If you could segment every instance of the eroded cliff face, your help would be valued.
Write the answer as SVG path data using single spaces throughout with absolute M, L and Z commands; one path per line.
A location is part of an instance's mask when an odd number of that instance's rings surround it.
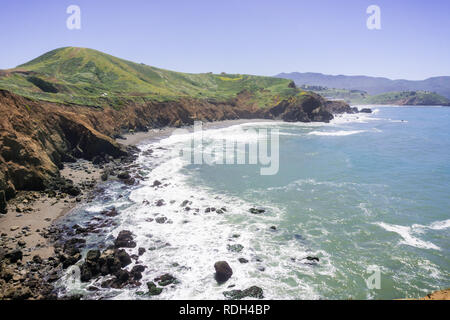
M 34 101 L 0 89 L 0 211 L 4 199 L 8 200 L 14 196 L 17 190 L 42 190 L 48 187 L 51 181 L 59 177 L 59 171 L 65 161 L 72 161 L 76 158 L 84 158 L 90 160 L 97 156 L 106 157 L 122 157 L 127 155 L 125 148 L 113 140 L 114 137 L 132 129 L 138 131 L 169 126 L 176 127 L 193 124 L 195 120 L 210 121 L 259 118 L 306 122 L 315 121 L 329 122 L 333 117 L 331 112 L 353 112 L 349 106 L 341 103 L 327 102 L 319 96 L 312 95 L 290 101 L 284 100 L 270 108 L 259 108 L 251 102 L 251 95 L 244 91 L 234 99 L 224 102 L 188 99 L 169 102 L 151 102 L 139 105 L 131 103 L 118 109 L 110 107 L 100 108 L 64 105 L 40 101 Z
M 96 154 L 104 153 L 114 157 L 126 155 L 126 151 L 112 139 L 93 128 L 92 121 L 89 117 L 91 111 L 87 109 L 80 113 L 72 107 L 66 107 L 53 104 L 33 101 L 13 94 L 7 91 L 0 91 L 0 198 L 6 197 L 6 200 L 14 197 L 16 190 L 43 190 L 53 178 L 59 177 L 59 170 L 62 166 L 62 161 L 73 161 L 72 154 L 91 160 Z

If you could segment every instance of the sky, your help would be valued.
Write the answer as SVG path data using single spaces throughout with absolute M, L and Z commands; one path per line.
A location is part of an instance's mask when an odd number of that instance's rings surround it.
M 179 0 L 68 0 L 0 0 L 0 36 L 2 40 L 0 52 L 0 69 L 12 68 L 55 48 L 72 46 L 93 48 L 129 60 L 171 70 L 196 73 L 207 72 L 241 73 L 263 75 L 273 75 L 283 72 L 317 72 L 329 74 L 362 75 L 387 77 L 393 79 L 419 80 L 434 76 L 450 76 L 450 0 L 444 0 L 271 0 Z M 70 15 L 66 11 L 69 5 L 79 5 L 81 12 L 81 30 L 69 30 L 65 23 Z M 381 14 L 381 30 L 369 30 L 365 24 L 369 16 L 366 11 L 371 4 L 379 6 Z

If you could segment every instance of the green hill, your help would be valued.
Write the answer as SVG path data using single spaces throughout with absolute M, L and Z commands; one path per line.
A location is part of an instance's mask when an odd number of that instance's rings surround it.
M 367 92 L 359 90 L 351 90 L 330 88 L 319 86 L 303 85 L 299 88 L 314 92 L 322 96 L 327 99 L 338 100 L 343 100 L 348 103 L 353 104 L 369 104 L 392 105 L 412 105 L 435 106 L 446 106 L 450 105 L 450 99 L 433 92 L 425 91 L 411 91 L 391 92 L 375 95 L 369 95 Z
M 432 92 L 420 91 L 404 91 L 402 92 L 391 92 L 368 97 L 364 99 L 364 103 L 369 104 L 381 104 L 404 105 L 414 105 L 433 106 L 437 105 L 446 106 L 450 105 L 450 100 L 444 97 Z
M 348 90 L 359 90 L 364 91 L 371 95 L 377 95 L 390 92 L 421 91 L 435 92 L 438 94 L 450 99 L 450 76 L 433 77 L 423 80 L 418 80 L 414 81 L 408 80 L 392 80 L 387 78 L 363 76 L 329 75 L 318 73 L 305 73 L 294 72 L 290 73 L 282 73 L 276 76 L 277 77 L 293 80 L 299 86 L 306 85 L 319 86 L 331 88 L 340 88 Z
M 130 101 L 138 102 L 151 100 L 164 101 L 176 100 L 185 97 L 223 101 L 234 97 L 244 89 L 250 92 L 254 103 L 261 107 L 273 104 L 278 99 L 298 95 L 302 91 L 292 87 L 291 80 L 278 78 L 236 74 L 191 74 L 170 71 L 128 61 L 92 49 L 71 47 L 67 47 L 50 51 L 31 61 L 12 69 L 0 71 L 0 89 L 5 89 L 30 98 L 56 102 L 72 103 L 84 105 L 102 105 L 106 104 L 117 106 Z

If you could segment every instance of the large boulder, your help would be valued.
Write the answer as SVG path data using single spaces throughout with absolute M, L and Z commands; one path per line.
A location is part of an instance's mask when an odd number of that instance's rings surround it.
M 225 282 L 232 276 L 233 272 L 231 268 L 227 262 L 225 261 L 219 261 L 214 264 L 215 272 L 216 270 L 215 277 L 218 283 L 223 283 Z
M 5 254 L 4 258 L 9 260 L 11 264 L 12 263 L 16 263 L 18 260 L 22 260 L 23 254 L 21 250 L 17 249 L 15 249 Z
M 158 281 L 158 285 L 163 286 L 167 286 L 171 284 L 175 284 L 178 283 L 178 280 L 173 276 L 169 274 L 163 274 L 163 275 L 158 277 L 154 279 L 157 283 Z
M 249 297 L 251 298 L 262 299 L 264 298 L 263 291 L 264 290 L 259 287 L 255 286 L 253 286 L 249 288 L 244 290 L 235 290 L 227 291 L 223 292 L 224 296 L 229 299 L 234 300 L 238 300 Z
M 109 248 L 100 253 L 100 250 L 92 250 L 88 251 L 85 261 L 80 267 L 81 273 L 81 281 L 86 282 L 97 276 L 101 275 L 105 276 L 106 275 L 118 274 L 121 270 L 123 268 L 132 263 L 131 258 L 126 251 L 122 249 L 113 248 Z M 123 282 L 123 277 L 126 277 L 122 274 L 119 274 L 117 285 Z
M 132 248 L 136 247 L 136 242 L 133 241 L 133 237 L 131 231 L 126 230 L 122 230 L 117 237 L 114 242 L 115 247 L 118 248 Z
M 163 290 L 163 288 L 158 288 L 154 282 L 147 282 L 147 286 L 149 291 L 148 294 L 153 296 L 161 294 Z

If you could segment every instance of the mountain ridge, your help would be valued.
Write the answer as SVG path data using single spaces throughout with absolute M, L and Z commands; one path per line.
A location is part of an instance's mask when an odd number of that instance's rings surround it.
M 360 75 L 356 76 L 338 75 L 330 75 L 319 73 L 307 72 L 305 73 L 295 72 L 289 73 L 281 73 L 275 76 L 281 78 L 293 80 L 299 86 L 305 85 L 322 86 L 330 88 L 353 90 L 362 90 L 372 95 L 376 95 L 390 92 L 413 91 L 428 91 L 437 93 L 447 98 L 450 98 L 450 76 L 441 76 L 428 78 L 424 80 L 408 80 L 402 79 L 394 80 L 382 77 L 375 77 Z

